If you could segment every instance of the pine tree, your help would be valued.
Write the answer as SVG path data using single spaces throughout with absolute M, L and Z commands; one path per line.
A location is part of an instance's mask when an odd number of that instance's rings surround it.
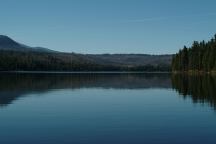
M 188 54 L 188 50 L 186 46 L 184 46 L 182 53 L 182 57 L 181 58 L 183 62 L 182 61 L 183 67 L 183 71 L 187 71 L 188 69 L 188 61 L 189 63 Z
M 214 38 L 207 42 L 203 41 L 199 43 L 200 42 L 194 41 L 194 42 L 192 46 L 188 48 L 186 46 L 176 54 L 173 58 L 172 65 L 172 69 L 175 71 L 186 71 L 190 70 L 197 71 L 204 71 L 209 72 L 216 69 L 216 36 L 215 34 Z

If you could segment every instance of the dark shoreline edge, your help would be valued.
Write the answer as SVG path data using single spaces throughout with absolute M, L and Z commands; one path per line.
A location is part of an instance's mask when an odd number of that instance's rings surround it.
M 183 75 L 216 75 L 216 71 L 209 72 L 197 71 L 192 71 L 186 72 L 188 71 L 183 72 L 177 71 L 169 71 L 163 72 L 157 71 L 153 72 L 149 71 L 0 71 L 0 74 L 166 74 Z
M 212 71 L 208 72 L 204 71 L 173 71 L 170 73 L 175 74 L 180 74 L 193 75 L 216 75 L 216 71 Z
M 173 72 L 150 72 L 134 71 L 0 71 L 0 73 L 9 73 L 14 74 L 12 73 L 17 74 L 15 73 L 20 74 L 26 74 L 24 73 L 29 74 L 170 74 Z

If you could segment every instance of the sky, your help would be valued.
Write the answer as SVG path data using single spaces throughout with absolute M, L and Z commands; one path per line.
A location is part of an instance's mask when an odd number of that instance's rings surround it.
M 109 53 L 132 53 L 155 54 L 172 54 L 176 52 L 185 45 L 190 46 L 194 40 L 200 41 L 203 40 L 209 40 L 216 32 L 216 0 L 0 0 L 0 34 L 8 36 L 21 43 L 31 46 L 39 46 L 51 49 L 65 52 L 88 53 L 94 54 Z

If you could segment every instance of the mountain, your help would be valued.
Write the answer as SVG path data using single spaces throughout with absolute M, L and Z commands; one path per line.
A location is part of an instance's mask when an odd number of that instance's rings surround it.
M 32 52 L 30 51 L 35 52 L 56 52 L 54 51 L 46 48 L 38 47 L 33 47 L 27 46 L 23 44 L 21 44 L 15 41 L 9 37 L 4 35 L 0 35 L 0 50 L 4 50 L 17 51 L 23 51 L 23 52 L 25 51 Z
M 165 71 L 170 70 L 172 55 L 158 55 L 136 54 L 88 54 L 66 53 L 60 52 L 41 47 L 33 47 L 27 46 L 16 41 L 7 36 L 0 35 L 0 71 L 17 70 L 29 70 L 33 71 L 36 70 L 67 71 L 125 71 Z

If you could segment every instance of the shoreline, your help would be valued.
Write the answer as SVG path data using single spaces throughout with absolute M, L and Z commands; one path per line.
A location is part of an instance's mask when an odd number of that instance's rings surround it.
M 212 75 L 216 75 L 216 71 L 212 71 L 208 72 L 204 71 L 195 71 L 197 70 L 193 71 L 191 70 L 189 71 L 173 71 L 170 73 L 175 74 L 182 74 L 195 75 L 210 75 L 208 74 Z
M 0 71 L 0 73 L 12 73 L 17 74 L 15 73 L 20 74 L 170 74 L 173 72 L 159 72 L 161 71 L 156 72 L 152 72 L 136 71 Z
M 0 74 L 177 74 L 194 75 L 216 75 L 216 71 L 207 72 L 201 71 L 168 71 L 164 72 L 158 71 L 153 72 L 149 71 L 0 71 Z

